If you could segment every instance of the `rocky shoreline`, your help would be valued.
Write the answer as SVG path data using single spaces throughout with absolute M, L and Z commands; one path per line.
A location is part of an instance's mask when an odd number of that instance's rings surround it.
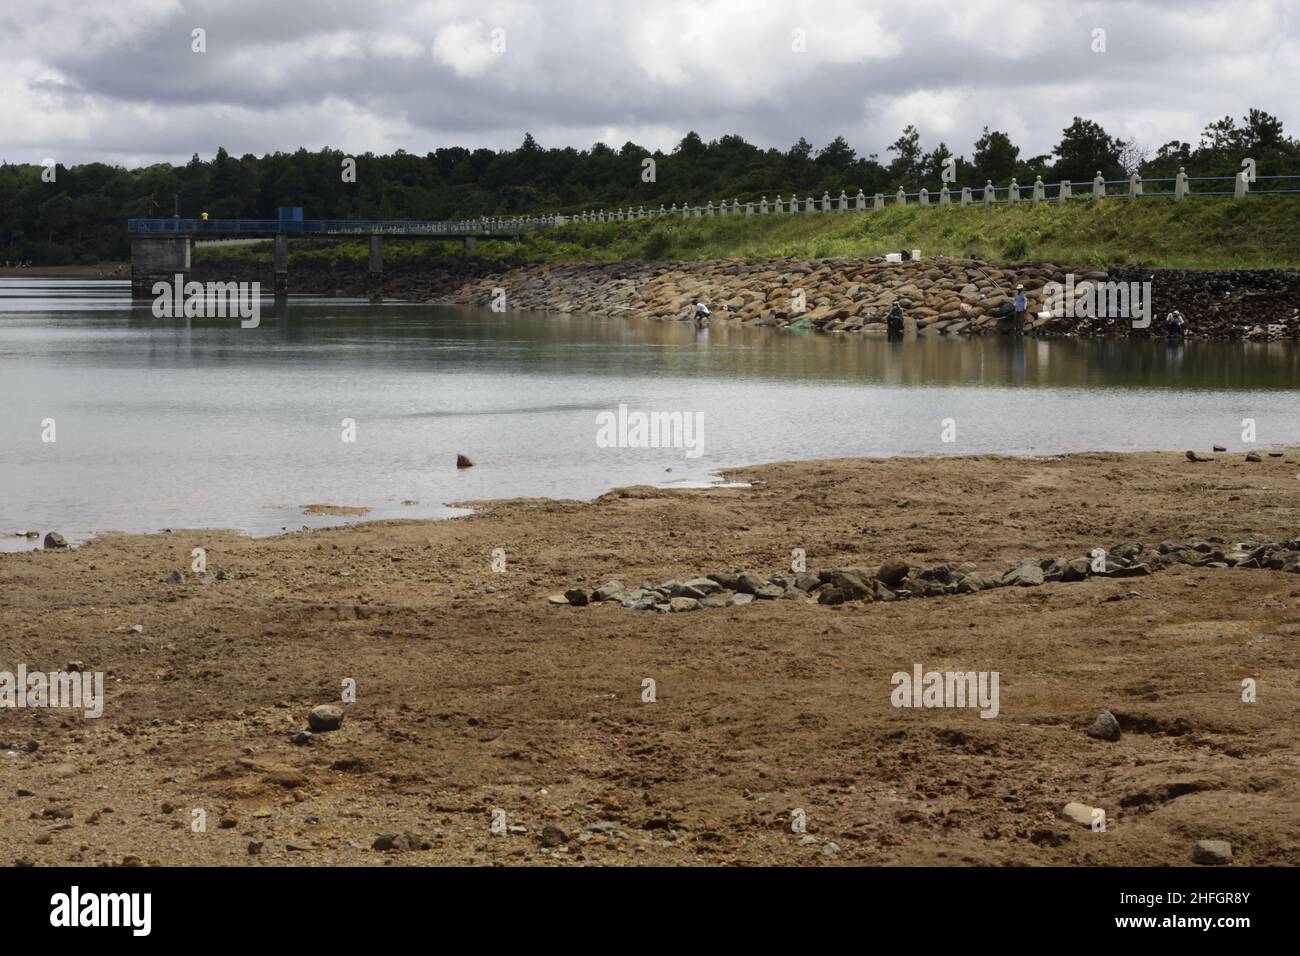
M 508 309 L 690 322 L 695 301 L 708 303 L 715 322 L 849 334 L 885 335 L 885 318 L 895 302 L 905 311 L 907 334 L 934 335 L 1005 334 L 1012 331 L 1015 286 L 1023 285 L 1028 302 L 1026 331 L 1046 335 L 1162 337 L 1164 315 L 1176 309 L 1187 317 L 1187 338 L 1274 340 L 1300 338 L 1300 272 L 1277 270 L 1188 271 L 1118 268 L 1107 271 L 1079 269 L 1048 263 L 1018 263 L 999 266 L 981 260 L 932 257 L 890 263 L 881 258 L 722 260 L 687 262 L 578 262 L 517 265 L 473 257 L 453 257 L 425 262 L 396 262 L 380 280 L 372 280 L 360 262 L 294 267 L 289 275 L 291 291 L 490 307 L 495 303 Z M 1151 327 L 1135 328 L 1131 318 L 1089 314 L 1082 302 L 1096 283 L 1149 283 Z M 273 282 L 269 264 L 196 264 L 194 279 Z M 1066 289 L 1051 317 L 1039 317 L 1048 308 L 1052 282 Z

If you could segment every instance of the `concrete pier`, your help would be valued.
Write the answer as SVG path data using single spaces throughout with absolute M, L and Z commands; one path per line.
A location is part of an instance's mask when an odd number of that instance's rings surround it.
M 284 235 L 277 235 L 274 240 L 274 296 L 279 297 L 288 296 L 288 237 Z
M 174 282 L 178 273 L 187 278 L 191 268 L 192 239 L 188 235 L 176 236 L 131 237 L 131 281 L 133 298 L 153 298 L 152 285 L 158 281 Z
M 382 235 L 374 234 L 369 237 L 369 276 L 372 281 L 377 281 L 382 278 L 383 268 L 383 255 L 384 239 Z

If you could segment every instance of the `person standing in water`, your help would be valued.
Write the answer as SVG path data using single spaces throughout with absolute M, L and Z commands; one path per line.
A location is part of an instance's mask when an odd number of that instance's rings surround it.
M 887 331 L 890 336 L 901 336 L 904 329 L 904 323 L 905 317 L 902 309 L 898 302 L 893 302 L 887 318 Z
M 707 306 L 702 302 L 695 303 L 695 321 L 698 326 L 702 327 L 707 325 L 711 314 Z

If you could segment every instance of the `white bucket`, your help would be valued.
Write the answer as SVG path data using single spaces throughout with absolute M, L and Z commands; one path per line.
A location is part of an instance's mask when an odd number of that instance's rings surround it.
M 920 249 L 913 249 L 911 254 L 913 259 L 918 259 L 922 258 Z

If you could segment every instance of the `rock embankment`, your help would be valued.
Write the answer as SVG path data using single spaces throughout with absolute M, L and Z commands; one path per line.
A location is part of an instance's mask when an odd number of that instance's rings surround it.
M 906 313 L 905 330 L 924 335 L 988 334 L 1012 332 L 1015 288 L 1023 285 L 1027 300 L 1026 331 L 1079 335 L 1163 335 L 1163 315 L 1175 308 L 1185 313 L 1189 338 L 1290 338 L 1300 336 L 1300 272 L 1192 272 L 1161 270 L 1075 270 L 1046 262 L 996 266 L 980 260 L 933 257 L 894 263 L 879 259 L 848 259 L 673 262 L 573 263 L 523 266 L 505 273 L 469 280 L 444 301 L 470 305 L 489 305 L 504 290 L 508 309 L 629 316 L 662 320 L 691 320 L 697 300 L 708 304 L 715 320 L 754 326 L 810 328 L 821 332 L 885 334 L 888 312 L 896 302 Z M 1150 283 L 1151 326 L 1135 329 L 1132 316 L 1118 315 L 1094 294 L 1098 283 Z M 1132 309 L 1147 299 L 1134 297 Z M 1054 296 L 1053 282 L 1063 287 Z
M 1163 316 L 1176 309 L 1186 316 L 1188 338 L 1279 339 L 1300 337 L 1300 272 L 1275 270 L 1205 272 L 1124 268 L 1100 271 L 1043 263 L 997 265 L 974 259 L 927 257 L 901 262 L 872 258 L 717 260 L 687 262 L 580 262 L 516 265 L 474 257 L 457 256 L 434 260 L 399 259 L 387 264 L 383 278 L 370 277 L 365 264 L 348 260 L 295 262 L 289 272 L 291 293 L 360 296 L 536 311 L 688 321 L 694 318 L 694 303 L 704 301 L 712 311 L 712 320 L 761 327 L 795 327 L 830 333 L 885 335 L 887 313 L 896 302 L 905 311 L 905 331 L 925 335 L 999 334 L 1012 331 L 1015 287 L 1023 286 L 1028 302 L 1025 330 L 1041 334 L 1148 337 L 1163 335 Z M 268 290 L 274 281 L 270 264 L 213 262 L 196 263 L 191 277 L 198 281 L 260 281 Z M 1094 294 L 1098 283 L 1137 284 L 1130 312 L 1149 300 L 1151 327 L 1134 327 L 1134 316 L 1113 308 L 1109 298 Z M 1052 282 L 1063 288 L 1054 296 Z

